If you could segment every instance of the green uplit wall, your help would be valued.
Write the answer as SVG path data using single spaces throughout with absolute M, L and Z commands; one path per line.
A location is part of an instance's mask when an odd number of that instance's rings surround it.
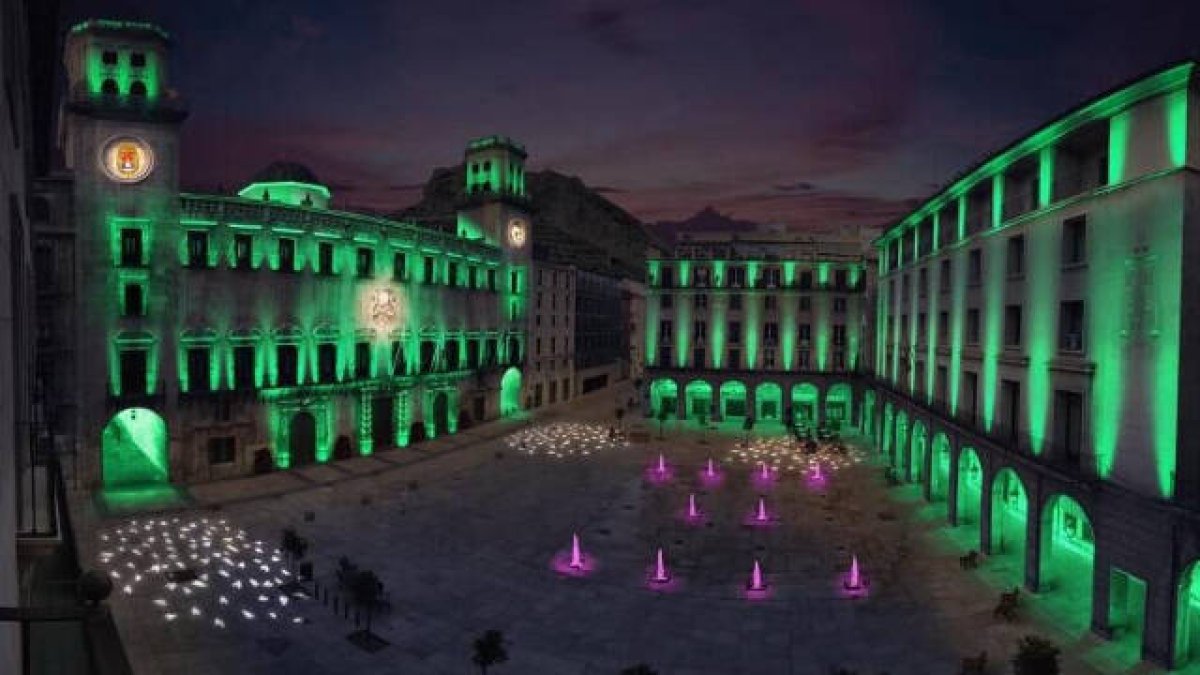
M 110 45 L 105 48 L 93 43 L 87 50 L 85 56 L 85 74 L 88 93 L 93 96 L 101 96 L 103 82 L 111 78 L 117 86 L 117 99 L 128 100 L 133 82 L 140 81 L 146 86 L 146 101 L 153 102 L 159 98 L 161 90 L 159 55 L 151 49 L 132 50 L 125 46 Z M 139 51 L 145 55 L 145 66 L 138 68 L 132 66 L 130 56 L 133 51 Z M 105 65 L 102 59 L 104 51 L 117 51 L 117 64 Z M 111 24 L 121 23 L 128 27 L 136 27 L 131 22 L 103 22 Z M 81 24 L 73 29 L 78 31 L 85 28 L 85 24 Z M 84 23 L 96 24 L 101 22 L 92 21 Z
M 157 483 L 169 482 L 169 453 L 167 427 L 162 418 L 153 411 L 143 408 L 128 408 L 116 414 L 103 429 L 101 446 L 103 479 L 105 489 Z

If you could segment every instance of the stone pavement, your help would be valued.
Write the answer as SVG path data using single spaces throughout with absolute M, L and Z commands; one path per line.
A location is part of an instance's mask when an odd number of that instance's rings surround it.
M 878 467 L 867 463 L 842 469 L 822 491 L 789 474 L 767 487 L 752 483 L 749 466 L 727 462 L 723 485 L 706 489 L 696 475 L 707 456 L 725 457 L 741 436 L 668 429 L 667 440 L 562 459 L 520 455 L 502 441 L 519 423 L 484 426 L 410 449 L 269 476 L 194 486 L 192 512 L 223 517 L 272 545 L 288 525 L 309 539 L 318 581 L 329 589 L 340 555 L 379 573 L 393 609 L 375 623 L 374 631 L 392 644 L 377 653 L 363 652 L 344 638 L 355 626 L 318 601 L 306 601 L 304 626 L 235 621 L 225 631 L 186 618 L 166 623 L 145 593 L 114 597 L 114 610 L 138 673 L 471 673 L 471 641 L 488 628 L 505 632 L 511 659 L 494 673 L 611 674 L 644 661 L 664 675 L 745 673 L 826 675 L 836 665 L 868 673 L 956 673 L 960 657 L 988 649 L 994 673 L 1006 672 L 1017 637 L 1042 632 L 1068 647 L 1063 673 L 1132 672 L 1097 652 L 1101 640 L 1057 631 L 1054 620 L 1041 617 L 1038 601 L 1012 626 L 991 619 L 997 593 L 987 569 L 964 573 L 956 562 L 963 549 L 917 497 L 915 485 L 887 490 Z M 535 425 L 558 419 L 610 423 L 612 403 L 602 394 L 533 418 Z M 566 552 L 575 531 L 596 568 L 587 578 L 568 578 L 552 570 L 551 561 Z M 868 598 L 843 598 L 839 583 L 853 552 L 872 581 Z M 675 577 L 669 590 L 650 590 L 645 579 L 656 548 L 662 547 Z M 755 559 L 761 560 L 770 588 L 767 599 L 747 600 L 743 588 Z M 661 486 L 645 481 L 645 468 L 661 450 L 674 468 L 674 479 Z M 763 529 L 743 524 L 761 494 L 778 521 Z M 708 520 L 695 525 L 680 518 L 689 493 L 694 491 Z M 93 520 L 91 531 L 114 523 Z

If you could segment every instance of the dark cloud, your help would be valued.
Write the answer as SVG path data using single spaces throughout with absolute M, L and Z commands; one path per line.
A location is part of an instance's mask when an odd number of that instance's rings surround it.
M 775 185 L 774 190 L 781 192 L 807 192 L 816 189 L 816 187 L 813 183 L 804 181 L 799 181 L 794 183 Z
M 631 25 L 631 14 L 628 9 L 612 4 L 593 4 L 577 14 L 577 25 L 588 38 L 601 46 L 618 53 L 639 55 L 650 51 L 645 42 L 639 38 Z

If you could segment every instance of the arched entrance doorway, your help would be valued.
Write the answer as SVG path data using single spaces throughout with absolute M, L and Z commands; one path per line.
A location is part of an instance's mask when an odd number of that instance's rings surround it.
M 379 451 L 393 448 L 395 443 L 395 398 L 391 396 L 381 396 L 371 400 L 371 428 L 372 450 Z
M 162 418 L 152 410 L 145 408 L 128 408 L 115 414 L 102 431 L 102 474 L 104 487 L 108 488 L 167 483 L 169 479 L 169 460 L 167 427 Z
M 289 423 L 289 448 L 290 466 L 294 468 L 314 463 L 316 459 L 316 421 L 313 415 L 305 410 L 294 414 Z
M 853 393 L 851 387 L 845 383 L 838 383 L 831 386 L 826 393 L 825 418 L 825 423 L 833 429 L 838 430 L 851 425 L 853 412 L 852 405 Z
M 1069 626 L 1081 632 L 1090 624 L 1094 568 L 1095 544 L 1093 529 L 1089 518 L 1080 504 L 1065 494 L 1051 496 L 1042 509 L 1039 569 L 1040 590 L 1055 593 L 1065 611 L 1063 619 Z
M 945 500 L 948 494 L 950 472 L 951 454 L 950 443 L 945 433 L 939 432 L 933 437 L 930 482 L 930 495 L 932 500 L 937 501 Z
M 956 498 L 956 521 L 959 525 L 978 524 L 981 506 L 983 473 L 979 457 L 973 448 L 965 447 L 960 454 L 958 465 L 958 482 Z
M 908 421 L 907 414 L 903 410 L 896 412 L 895 431 L 895 446 L 894 451 L 895 459 L 893 464 L 896 468 L 899 475 L 903 477 L 908 475 L 909 458 L 908 433 Z
M 665 379 L 659 379 L 652 382 L 650 389 L 652 414 L 658 418 L 664 410 L 669 418 L 677 415 L 677 385 L 673 380 Z
M 685 393 L 687 409 L 687 416 L 691 419 L 710 421 L 712 412 L 712 401 L 713 393 L 712 386 L 704 380 L 692 380 L 685 388 Z
M 874 435 L 876 426 L 874 421 L 875 399 L 874 391 L 868 390 L 864 393 L 863 400 L 863 409 L 861 426 L 863 435 L 869 438 Z
M 770 382 L 759 384 L 755 391 L 756 404 L 757 408 L 756 416 L 758 421 L 780 421 L 782 417 L 782 390 L 778 384 Z
M 1013 584 L 1020 584 L 1024 578 L 1028 501 L 1027 494 L 1018 474 L 1013 469 L 1005 467 L 998 472 L 992 482 L 990 541 L 991 553 Z
M 510 367 L 505 372 L 501 380 L 500 407 L 500 416 L 505 417 L 510 416 L 520 411 L 520 397 L 522 378 L 520 371 L 514 367 Z
M 802 383 L 793 385 L 791 393 L 793 412 L 794 424 L 802 428 L 815 426 L 818 420 L 819 391 L 815 385 L 810 383 Z
M 911 445 L 911 478 L 914 482 L 922 483 L 927 479 L 925 464 L 927 448 L 927 431 L 924 422 L 916 421 L 913 426 Z
M 432 408 L 432 413 L 434 420 L 434 428 L 438 437 L 448 433 L 448 422 L 449 406 L 447 393 L 443 391 L 439 391 L 434 394 Z
M 747 393 L 746 386 L 740 381 L 733 380 L 722 383 L 719 392 L 722 418 L 727 419 L 733 417 L 739 418 L 747 416 L 747 404 L 746 399 Z

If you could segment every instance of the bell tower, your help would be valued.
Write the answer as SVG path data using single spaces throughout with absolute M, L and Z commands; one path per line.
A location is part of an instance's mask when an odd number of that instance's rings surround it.
M 464 201 L 459 212 L 457 232 L 460 237 L 484 240 L 505 249 L 512 257 L 528 257 L 531 235 L 524 165 L 527 154 L 523 146 L 508 137 L 494 135 L 473 140 L 466 149 L 464 161 L 465 184 L 464 189 Z
M 92 452 L 107 422 L 98 411 L 151 408 L 171 425 L 176 396 L 176 291 L 181 243 L 178 162 L 180 126 L 188 113 L 168 82 L 169 37 L 163 29 L 148 23 L 90 19 L 71 28 L 65 40 L 64 63 L 68 80 L 61 143 L 72 178 L 74 241 L 78 278 L 75 315 L 78 362 L 74 365 L 80 387 L 77 428 L 84 445 L 82 475 L 110 483 L 121 478 L 99 451 Z

